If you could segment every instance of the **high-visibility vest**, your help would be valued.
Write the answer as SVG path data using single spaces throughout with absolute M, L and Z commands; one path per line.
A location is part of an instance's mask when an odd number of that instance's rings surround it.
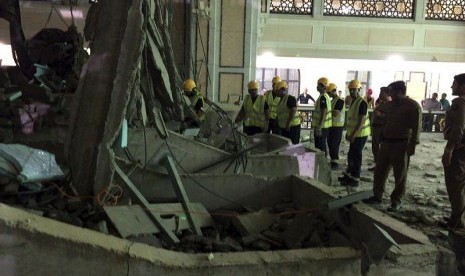
M 191 102 L 191 106 L 196 112 L 195 107 L 198 101 L 201 100 L 203 104 L 202 106 L 206 105 L 205 104 L 203 99 L 203 95 L 199 92 L 195 92 L 196 94 L 192 97 Z M 205 115 L 202 111 L 202 115 L 199 117 L 200 121 L 204 121 L 205 119 Z
M 269 108 L 269 118 L 272 119 L 276 119 L 278 114 L 278 108 L 280 101 L 281 98 L 277 96 L 274 99 L 273 96 L 272 90 L 268 90 L 265 95 L 265 98 L 268 104 Z
M 287 102 L 289 97 L 289 95 L 285 95 L 281 100 L 278 107 L 278 117 L 279 127 L 281 128 L 285 128 L 291 109 L 290 110 L 287 106 Z M 301 124 L 301 120 L 300 116 L 298 112 L 296 112 L 290 124 L 290 126 L 296 126 Z
M 343 102 L 343 107 L 338 116 L 332 116 L 332 127 L 343 127 L 345 122 L 345 112 L 346 110 L 345 105 Z M 331 102 L 332 106 L 332 110 L 335 110 L 335 107 L 337 102 L 340 98 L 339 96 L 335 96 L 332 100 Z
M 250 95 L 246 95 L 243 104 L 244 109 L 246 118 L 244 122 L 245 127 L 246 126 L 254 126 L 264 128 L 265 126 L 265 113 L 264 115 L 265 100 L 264 96 L 260 95 L 258 95 L 255 101 L 256 102 L 252 102 L 252 99 Z
M 354 131 L 358 123 L 359 119 L 359 109 L 361 102 L 367 102 L 361 97 L 357 97 L 352 103 L 347 113 L 347 125 L 346 127 L 348 136 L 349 135 L 351 135 Z M 368 107 L 365 116 L 365 121 L 363 126 L 359 133 L 355 136 L 358 137 L 366 137 L 370 135 L 371 133 L 370 123 L 368 113 Z
M 315 104 L 315 109 L 313 113 L 312 118 L 311 127 L 314 127 L 313 128 L 317 127 L 320 121 L 322 114 L 322 110 L 320 107 L 320 103 L 323 96 L 326 100 L 326 118 L 324 122 L 322 122 L 321 128 L 328 128 L 332 126 L 332 118 L 331 109 L 332 111 L 331 104 L 331 100 L 328 94 L 327 93 L 323 93 L 323 94 L 319 96 Z

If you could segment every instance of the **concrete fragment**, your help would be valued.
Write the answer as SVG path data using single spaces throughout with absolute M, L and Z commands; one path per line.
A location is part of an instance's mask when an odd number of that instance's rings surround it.
M 340 208 L 349 204 L 351 204 L 373 196 L 373 190 L 366 190 L 368 191 L 364 191 L 350 194 L 341 198 L 329 201 L 327 205 L 329 210 Z
M 384 257 L 393 244 L 399 248 L 399 246 L 393 238 L 384 230 L 378 226 L 379 225 L 374 224 L 373 231 L 371 231 L 371 236 L 367 243 L 367 249 L 369 256 L 370 260 L 376 264 L 378 264 Z
M 430 172 L 426 172 L 425 175 L 426 177 L 433 178 L 438 178 L 438 175 L 435 173 Z
M 141 236 L 133 237 L 128 238 L 129 240 L 134 242 L 146 244 L 157 248 L 163 248 L 163 245 L 160 239 L 159 239 L 154 235 L 145 235 Z
M 239 215 L 235 217 L 232 221 L 234 226 L 241 234 L 241 235 L 245 236 L 253 234 L 257 234 L 270 227 L 274 223 L 275 219 L 273 215 L 268 212 L 270 211 L 263 209 L 259 211 L 254 213 L 248 213 L 243 215 Z
M 312 230 L 313 226 L 313 218 L 305 214 L 301 214 L 296 216 L 288 226 L 283 234 L 283 238 L 286 246 L 290 249 L 302 248 L 302 243 L 306 238 Z

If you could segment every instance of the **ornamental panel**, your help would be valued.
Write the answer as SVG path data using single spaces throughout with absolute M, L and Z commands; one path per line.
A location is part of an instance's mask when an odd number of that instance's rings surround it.
M 380 1 L 372 0 L 368 1 L 356 0 L 324 0 L 323 14 L 327 16 L 346 16 L 369 17 L 413 19 L 414 11 L 414 0 L 378 0 Z
M 270 3 L 270 13 L 281 14 L 301 14 L 312 15 L 313 0 L 271 0 Z

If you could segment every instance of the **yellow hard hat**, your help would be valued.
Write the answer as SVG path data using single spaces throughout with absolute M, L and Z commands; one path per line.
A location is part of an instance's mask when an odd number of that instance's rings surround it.
M 183 86 L 183 90 L 185 91 L 189 91 L 189 92 L 193 90 L 195 87 L 196 89 L 196 85 L 194 81 L 195 80 L 189 79 L 188 79 L 184 81 Z
M 272 82 L 273 84 L 277 84 L 277 83 L 281 82 L 281 80 L 280 76 L 275 76 L 274 78 L 273 76 Z
M 329 81 L 328 78 L 324 77 L 320 77 L 322 78 L 318 79 L 317 84 L 321 84 L 320 83 L 324 85 L 325 87 L 328 86 Z
M 276 90 L 279 90 L 285 88 L 283 89 L 288 89 L 288 86 L 286 82 L 282 81 L 281 81 L 277 83 L 276 86 Z
M 331 83 L 327 86 L 327 90 L 328 92 L 330 91 L 337 90 L 337 88 L 336 84 L 332 83 Z
M 247 86 L 249 90 L 253 90 L 254 89 L 258 90 L 259 86 L 258 82 L 254 80 L 252 81 L 250 81 Z
M 350 89 L 358 89 L 362 87 L 361 84 L 358 80 L 353 80 L 349 82 L 348 87 Z

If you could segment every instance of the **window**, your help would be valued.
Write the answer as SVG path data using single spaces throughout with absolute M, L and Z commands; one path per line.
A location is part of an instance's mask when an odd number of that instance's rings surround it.
M 312 8 L 313 0 L 271 0 L 270 3 L 270 13 L 283 14 L 303 14 L 312 15 Z
M 413 19 L 414 0 L 370 0 L 366 1 L 358 0 L 324 0 L 324 5 L 323 9 L 324 15 L 333 16 L 346 16 L 369 17 L 398 18 L 406 18 Z
M 276 76 L 280 76 L 282 81 L 285 81 L 288 85 L 288 94 L 297 97 L 300 92 L 300 70 L 298 69 L 269 68 L 256 68 L 256 76 L 257 80 L 260 84 L 261 90 L 272 90 L 272 79 Z
M 432 0 L 428 0 L 427 2 L 425 19 L 430 20 L 446 20 L 461 21 L 465 20 L 465 2 L 462 0 L 450 0 L 442 1 Z

